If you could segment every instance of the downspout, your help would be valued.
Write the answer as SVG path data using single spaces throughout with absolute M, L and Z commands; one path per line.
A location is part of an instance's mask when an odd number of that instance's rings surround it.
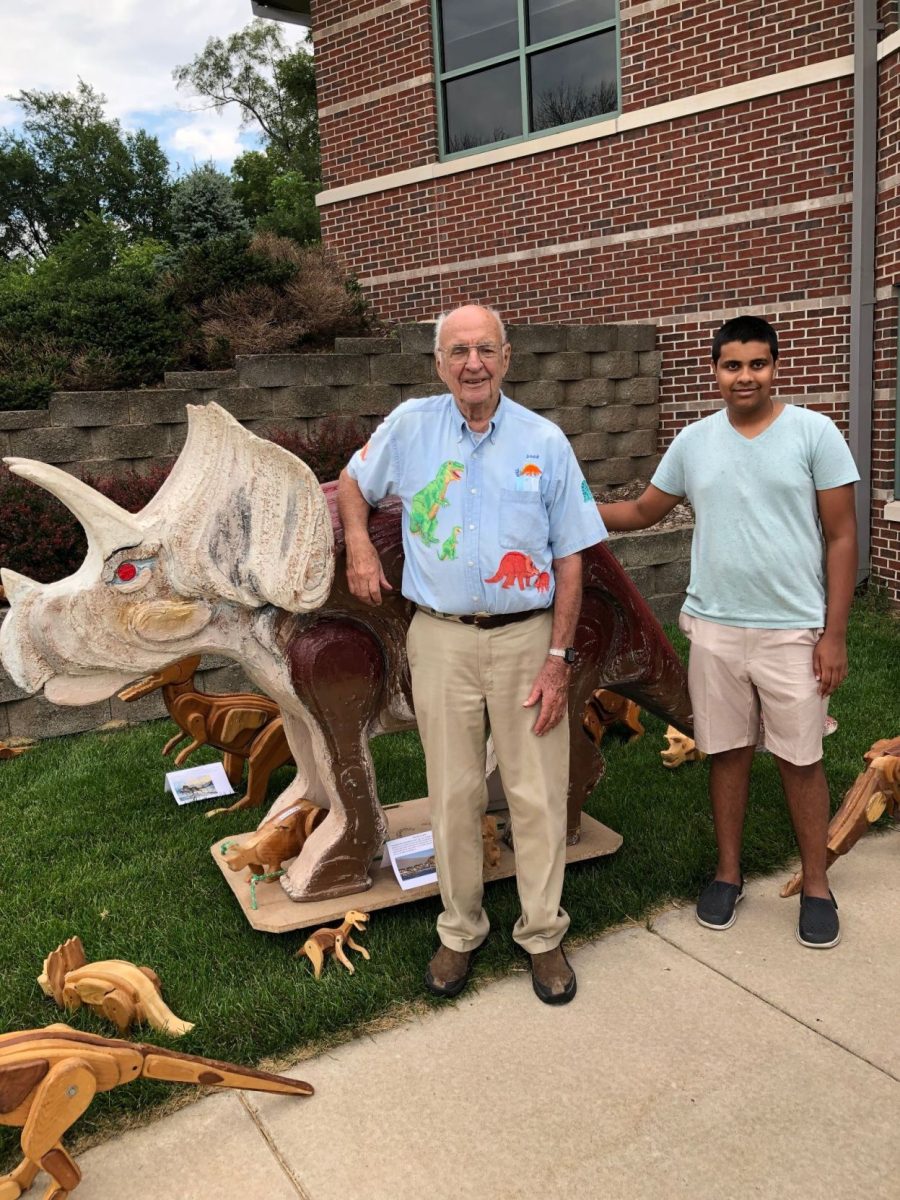
M 880 27 L 877 20 L 877 0 L 855 0 L 854 23 L 854 94 L 853 183 L 850 341 L 850 380 L 849 443 L 861 477 L 855 497 L 859 540 L 858 583 L 867 578 L 870 568 L 872 482 L 871 452 L 874 368 L 875 244 L 877 186 L 877 143 L 878 121 L 877 98 L 877 37 Z

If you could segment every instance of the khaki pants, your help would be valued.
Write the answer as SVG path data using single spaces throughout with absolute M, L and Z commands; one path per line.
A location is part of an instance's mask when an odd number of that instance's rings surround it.
M 485 753 L 488 731 L 492 734 L 513 828 L 518 888 L 522 911 L 513 931 L 513 938 L 529 953 L 543 952 L 559 945 L 570 921 L 560 904 L 565 864 L 569 743 L 567 720 L 539 739 L 532 731 L 539 707 L 522 708 L 545 659 L 552 632 L 552 613 L 487 631 L 417 611 L 409 627 L 408 651 L 417 721 L 425 752 L 438 878 L 444 910 L 436 923 L 440 939 L 448 948 L 462 952 L 473 950 L 486 938 L 490 926 L 483 906 L 481 818 L 486 808 Z

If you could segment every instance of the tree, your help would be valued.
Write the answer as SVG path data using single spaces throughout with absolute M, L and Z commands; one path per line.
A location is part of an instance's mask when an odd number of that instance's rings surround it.
M 22 133 L 0 130 L 0 254 L 7 258 L 23 255 L 32 260 L 41 258 L 91 214 L 113 221 L 131 236 L 166 236 L 171 189 L 167 160 L 156 138 L 142 132 L 123 134 L 119 122 L 104 117 L 105 98 L 80 80 L 75 93 L 24 91 L 12 99 L 23 109 Z
M 233 167 L 235 193 L 248 217 L 260 227 L 307 242 L 318 237 L 318 216 L 313 198 L 320 180 L 318 130 L 313 56 L 301 45 L 289 51 L 279 25 L 257 20 L 226 39 L 212 38 L 190 64 L 177 67 L 173 73 L 178 87 L 206 100 L 203 107 L 221 110 L 233 104 L 240 108 L 243 127 L 259 131 L 264 146 L 237 157 Z
M 206 163 L 195 168 L 175 184 L 171 207 L 171 224 L 174 241 L 179 245 L 208 241 L 214 238 L 249 232 L 248 222 L 234 194 L 230 178 L 218 171 L 212 163 Z

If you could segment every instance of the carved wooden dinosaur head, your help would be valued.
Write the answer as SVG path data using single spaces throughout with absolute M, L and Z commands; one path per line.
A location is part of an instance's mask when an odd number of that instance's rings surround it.
M 74 576 L 45 586 L 5 569 L 1 576 L 12 609 L 0 631 L 0 659 L 18 686 L 31 693 L 42 688 L 54 703 L 85 704 L 108 697 L 128 683 L 188 655 L 216 647 L 213 625 L 226 619 L 229 610 L 258 609 L 269 605 L 295 613 L 316 609 L 324 603 L 332 586 L 334 567 L 333 535 L 324 494 L 311 470 L 291 453 L 250 433 L 217 404 L 188 408 L 189 427 L 186 444 L 168 479 L 147 506 L 137 514 L 128 513 L 78 479 L 54 467 L 24 459 L 5 459 L 13 472 L 44 487 L 63 502 L 83 524 L 89 545 L 86 559 Z

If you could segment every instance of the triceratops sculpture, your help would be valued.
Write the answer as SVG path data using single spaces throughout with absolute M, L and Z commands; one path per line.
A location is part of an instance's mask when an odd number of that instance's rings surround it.
M 6 569 L 1 578 L 12 608 L 0 631 L 0 659 L 18 686 L 58 704 L 83 705 L 110 697 L 127 684 L 190 654 L 214 653 L 234 658 L 280 707 L 298 774 L 270 812 L 305 799 L 330 810 L 280 882 L 290 897 L 300 901 L 358 893 L 372 884 L 367 871 L 386 837 L 386 822 L 378 800 L 368 742 L 371 736 L 415 726 L 404 641 L 413 606 L 399 592 L 403 558 L 399 502 L 390 499 L 373 514 L 370 532 L 393 590 L 376 609 L 352 598 L 345 580 L 342 531 L 335 507 L 335 484 L 320 486 L 309 468 L 289 452 L 246 431 L 219 406 L 190 407 L 187 442 L 167 481 L 143 511 L 133 515 L 59 468 L 19 458 L 6 459 L 11 470 L 52 492 L 80 519 L 88 538 L 88 557 L 73 577 L 45 586 Z M 684 671 L 646 604 L 607 548 L 599 544 L 584 554 L 584 600 L 575 643 L 578 656 L 570 687 L 571 746 L 568 837 L 577 841 L 583 802 L 603 772 L 603 760 L 580 727 L 589 698 L 600 687 L 618 692 L 688 732 L 692 726 Z

